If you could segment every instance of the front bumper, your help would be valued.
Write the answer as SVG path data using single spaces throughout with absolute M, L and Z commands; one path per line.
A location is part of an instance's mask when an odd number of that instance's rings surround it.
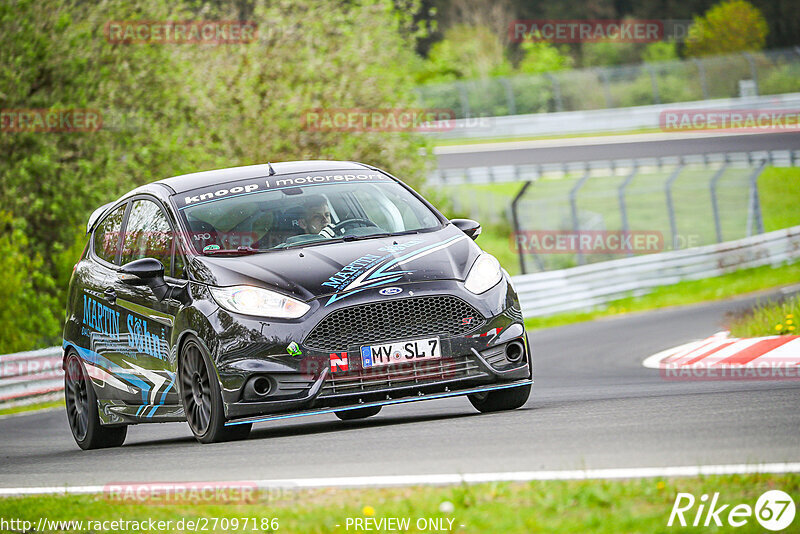
M 502 283 L 482 296 L 466 295 L 459 281 L 437 281 L 415 284 L 407 292 L 415 297 L 451 295 L 466 301 L 480 316 L 473 330 L 456 334 L 428 333 L 440 337 L 442 355 L 441 359 L 399 364 L 376 368 L 362 368 L 358 343 L 351 342 L 337 350 L 323 351 L 303 346 L 310 332 L 328 316 L 348 306 L 382 301 L 345 302 L 342 306 L 313 310 L 312 316 L 293 324 L 280 325 L 251 321 L 247 343 L 243 343 L 241 327 L 230 340 L 222 332 L 218 333 L 219 345 L 215 359 L 228 420 L 233 421 L 271 414 L 365 406 L 369 404 L 441 394 L 465 394 L 475 388 L 530 381 L 532 377 L 531 359 L 517 298 L 510 283 Z M 513 342 L 523 345 L 522 357 L 512 362 L 504 358 L 504 347 Z M 253 397 L 251 382 L 258 376 L 265 380 L 269 394 Z M 420 335 L 410 338 L 369 339 L 360 345 L 410 340 L 426 336 Z M 334 367 L 331 363 L 333 356 L 345 356 L 350 363 L 346 368 Z M 297 356 L 287 354 L 286 347 L 293 342 L 298 343 L 303 355 Z M 234 322 L 249 327 L 247 318 L 236 317 Z M 261 335 L 255 337 L 256 324 Z

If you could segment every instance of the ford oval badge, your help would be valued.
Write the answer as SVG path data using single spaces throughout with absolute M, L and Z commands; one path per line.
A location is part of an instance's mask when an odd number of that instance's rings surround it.
M 402 288 L 396 287 L 390 287 L 382 289 L 379 292 L 380 294 L 385 296 L 394 295 L 402 292 L 403 290 Z

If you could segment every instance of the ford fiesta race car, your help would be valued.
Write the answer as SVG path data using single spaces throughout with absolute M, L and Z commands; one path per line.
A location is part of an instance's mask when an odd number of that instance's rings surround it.
M 129 424 L 186 420 L 197 440 L 204 443 L 246 438 L 253 423 L 303 415 L 333 413 L 344 421 L 376 415 L 384 405 L 463 395 L 481 412 L 516 409 L 528 400 L 532 382 L 532 365 L 519 302 L 508 274 L 473 242 L 481 230 L 476 221 L 447 219 L 412 189 L 380 169 L 353 162 L 307 161 L 250 166 L 178 176 L 142 186 L 94 212 L 87 225 L 88 244 L 71 277 L 63 344 L 67 415 L 74 438 L 83 450 L 123 444 Z

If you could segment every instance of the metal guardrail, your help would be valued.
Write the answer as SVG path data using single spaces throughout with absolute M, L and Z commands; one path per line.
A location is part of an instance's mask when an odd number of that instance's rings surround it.
M 485 117 L 455 120 L 445 128 L 434 128 L 429 135 L 443 139 L 485 139 L 580 134 L 599 132 L 619 132 L 661 128 L 661 113 L 674 110 L 690 111 L 707 110 L 753 110 L 786 111 L 800 109 L 800 93 L 783 94 L 670 103 L 666 104 L 604 109 Z
M 587 311 L 604 305 L 611 301 L 629 296 L 640 296 L 659 286 L 671 285 L 686 280 L 694 280 L 717 276 L 741 269 L 770 265 L 775 266 L 800 258 L 800 225 L 790 228 L 723 243 L 688 249 L 608 261 L 561 270 L 544 272 L 514 277 L 514 283 L 520 298 L 523 314 L 527 317 L 537 317 L 572 311 Z
M 436 186 L 472 184 L 476 185 L 509 182 L 523 182 L 534 181 L 545 176 L 552 177 L 565 176 L 571 173 L 588 171 L 594 175 L 602 175 L 610 172 L 621 173 L 631 169 L 660 169 L 677 165 L 689 165 L 747 167 L 758 167 L 764 161 L 770 166 L 791 167 L 800 164 L 800 150 L 766 150 L 764 151 L 693 154 L 686 155 L 624 159 L 514 165 L 505 165 L 442 169 L 436 169 L 427 177 L 426 185 Z
M 64 373 L 61 366 L 63 354 L 61 347 L 52 347 L 38 350 L 0 356 L 0 406 L 13 405 L 30 403 L 45 399 L 64 389 Z

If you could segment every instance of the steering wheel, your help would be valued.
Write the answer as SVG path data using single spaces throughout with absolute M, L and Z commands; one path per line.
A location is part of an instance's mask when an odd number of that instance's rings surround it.
M 343 235 L 348 230 L 352 228 L 370 226 L 380 228 L 377 224 L 368 219 L 358 218 L 352 218 L 350 219 L 342 220 L 333 227 L 333 230 L 336 235 Z

